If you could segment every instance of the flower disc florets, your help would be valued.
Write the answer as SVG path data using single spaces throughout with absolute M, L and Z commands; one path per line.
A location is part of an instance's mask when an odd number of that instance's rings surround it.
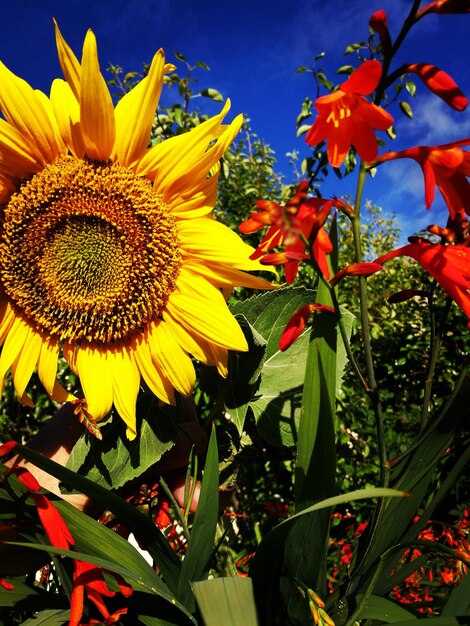
M 66 156 L 45 168 L 22 185 L 6 206 L 2 242 L 0 246 L 0 271 L 3 286 L 12 303 L 41 329 L 66 340 L 91 340 L 101 343 L 117 340 L 143 328 L 148 321 L 159 316 L 175 284 L 181 260 L 174 218 L 154 190 L 150 181 L 117 164 L 88 161 Z

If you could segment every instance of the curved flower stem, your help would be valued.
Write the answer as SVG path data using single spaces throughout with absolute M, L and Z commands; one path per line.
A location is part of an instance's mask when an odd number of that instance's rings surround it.
M 361 321 L 362 336 L 367 373 L 369 392 L 375 416 L 379 450 L 380 468 L 380 482 L 382 487 L 387 487 L 389 482 L 388 459 L 384 439 L 384 430 L 382 408 L 378 393 L 372 354 L 367 288 L 367 280 L 365 276 L 359 276 L 360 317 Z M 360 264 L 363 260 L 363 256 L 360 225 L 360 213 L 364 186 L 367 173 L 366 164 L 361 161 L 354 205 L 354 214 L 351 218 L 355 253 L 355 262 Z
M 442 335 L 444 330 L 444 326 L 446 321 L 452 304 L 452 300 L 448 299 L 440 327 L 436 329 L 435 311 L 432 296 L 435 289 L 432 289 L 429 299 L 429 307 L 431 323 L 431 332 L 429 356 L 426 374 L 426 378 L 424 384 L 424 393 L 421 416 L 421 422 L 420 427 L 421 431 L 425 428 L 428 422 L 429 408 L 431 396 L 433 380 L 438 356 L 442 341 Z

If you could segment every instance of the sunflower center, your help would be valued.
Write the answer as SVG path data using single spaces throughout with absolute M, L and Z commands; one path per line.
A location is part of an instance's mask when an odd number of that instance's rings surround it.
M 116 164 L 90 162 L 67 156 L 48 166 L 23 185 L 6 206 L 2 241 L 0 245 L 0 271 L 4 287 L 14 306 L 41 329 L 62 339 L 95 341 L 101 343 L 117 340 L 143 328 L 147 322 L 160 315 L 175 284 L 179 271 L 181 256 L 174 218 L 153 188 L 149 180 L 136 176 L 128 169 Z

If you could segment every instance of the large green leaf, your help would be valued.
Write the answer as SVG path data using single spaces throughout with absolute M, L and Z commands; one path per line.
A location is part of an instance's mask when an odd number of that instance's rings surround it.
M 321 510 L 328 509 L 349 502 L 362 499 L 384 497 L 402 497 L 408 495 L 397 490 L 381 488 L 369 488 L 335 496 L 314 504 L 306 508 L 280 523 L 269 533 L 264 538 L 258 547 L 250 568 L 250 575 L 253 579 L 256 600 L 261 623 L 268 625 L 274 623 L 273 617 L 280 608 L 276 605 L 279 601 L 279 595 L 277 582 L 283 570 L 285 541 L 292 525 L 296 524 L 300 518 Z
M 226 410 L 232 418 L 240 434 L 242 433 L 248 407 L 259 385 L 259 379 L 265 359 L 266 347 L 266 341 L 246 319 L 243 315 L 239 314 L 236 317 L 248 343 L 248 352 L 238 352 L 230 351 L 228 361 L 228 375 L 223 386 L 224 402 Z
M 63 605 L 63 600 L 57 596 L 55 596 L 40 588 L 23 583 L 16 580 L 11 582 L 14 586 L 13 590 L 8 590 L 0 585 L 0 607 L 6 607 L 27 608 L 31 610 L 39 610 L 42 608 L 59 607 Z
M 243 301 L 238 301 L 230 307 L 233 314 L 242 314 L 247 320 L 266 341 L 266 359 L 272 357 L 279 349 L 279 340 L 287 323 L 294 312 L 304 305 L 315 301 L 315 291 L 302 288 L 286 287 L 256 295 Z
M 97 484 L 111 488 L 117 488 L 140 475 L 159 460 L 174 444 L 176 435 L 177 409 L 169 406 L 159 407 L 154 403 L 147 407 L 145 398 L 138 404 L 138 414 L 143 415 L 136 438 L 130 442 L 126 435 L 126 426 L 122 420 L 115 420 L 102 428 L 103 438 L 99 440 L 86 433 L 79 439 L 73 448 L 67 463 L 68 468 L 85 476 Z
M 371 595 L 367 599 L 363 606 L 359 615 L 357 615 L 357 619 L 368 619 L 379 620 L 386 623 L 393 623 L 411 619 L 415 619 L 414 615 L 401 606 L 385 598 L 379 596 Z M 358 595 L 355 602 L 359 603 L 362 596 Z
M 70 610 L 56 610 L 52 609 L 38 612 L 32 617 L 21 623 L 21 626 L 61 626 L 67 624 L 70 618 Z
M 258 622 L 251 578 L 244 577 L 224 577 L 193 583 L 193 589 L 205 626 L 257 626 Z
M 191 613 L 194 609 L 194 597 L 189 583 L 206 578 L 208 574 L 210 557 L 213 553 L 219 506 L 218 481 L 218 455 L 216 435 L 213 429 L 209 443 L 199 499 L 185 557 L 182 566 L 178 587 L 178 597 L 183 604 L 188 607 Z

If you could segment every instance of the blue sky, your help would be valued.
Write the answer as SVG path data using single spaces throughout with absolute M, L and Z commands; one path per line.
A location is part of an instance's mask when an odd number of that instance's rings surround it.
M 336 0 L 332 2 L 317 0 L 226 0 L 222 3 L 214 0 L 163 0 L 148 2 L 125 0 L 92 1 L 76 0 L 19 0 L 2 6 L 3 27 L 0 42 L 0 59 L 13 71 L 38 88 L 48 92 L 52 79 L 61 75 L 56 56 L 51 17 L 56 18 L 66 39 L 79 57 L 86 28 L 91 27 L 97 36 L 102 71 L 111 63 L 120 65 L 127 71 L 139 69 L 162 46 L 169 60 L 174 61 L 174 50 L 183 53 L 191 63 L 201 59 L 211 67 L 211 73 L 200 72 L 201 87 L 214 87 L 232 100 L 232 114 L 243 112 L 251 118 L 253 129 L 276 149 L 280 171 L 291 177 L 284 153 L 297 148 L 302 156 L 308 153 L 302 138 L 295 138 L 295 120 L 305 96 L 314 96 L 312 80 L 307 74 L 296 74 L 297 66 L 310 65 L 317 52 L 327 52 L 323 64 L 332 76 L 338 66 L 351 62 L 352 57 L 343 57 L 345 44 L 365 39 L 368 34 L 368 17 L 376 9 L 386 9 L 393 37 L 412 0 Z M 468 42 L 470 15 L 428 16 L 418 24 L 396 62 L 424 62 L 433 63 L 448 71 L 466 94 L 470 95 L 470 70 L 468 60 Z M 379 176 L 366 188 L 366 195 L 375 201 L 398 212 L 405 231 L 436 221 L 446 213 L 441 203 L 437 203 L 432 216 L 424 210 L 422 179 L 419 168 L 408 160 L 383 166 Z M 400 140 L 393 149 L 419 144 L 439 144 L 470 135 L 470 116 L 468 112 L 456 113 L 418 84 L 418 95 L 412 103 L 415 116 L 411 122 L 395 111 Z M 343 184 L 333 175 L 324 195 L 350 192 L 352 180 Z M 220 104 L 207 102 L 208 112 L 219 111 Z

